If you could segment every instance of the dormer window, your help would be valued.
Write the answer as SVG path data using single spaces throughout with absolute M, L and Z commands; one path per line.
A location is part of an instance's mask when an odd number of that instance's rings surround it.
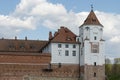
M 71 41 L 72 40 L 70 36 L 68 36 L 67 35 L 66 40 Z
M 15 45 L 11 44 L 7 47 L 12 48 L 14 48 L 14 46 Z
M 28 46 L 31 48 L 29 49 L 34 49 L 36 47 L 33 45 Z
M 96 19 L 92 19 L 92 22 L 96 22 Z
M 24 48 L 24 45 L 22 44 L 21 43 L 20 48 Z

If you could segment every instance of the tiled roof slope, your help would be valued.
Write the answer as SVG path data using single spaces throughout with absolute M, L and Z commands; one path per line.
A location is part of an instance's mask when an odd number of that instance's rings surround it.
M 76 35 L 71 31 L 67 28 L 62 26 L 60 29 L 58 29 L 57 33 L 56 31 L 53 37 L 51 38 L 51 42 L 56 42 L 69 43 L 76 43 Z
M 25 63 L 26 64 L 26 63 L 31 63 L 31 64 L 44 64 L 47 63 L 47 64 L 50 63 L 51 60 L 51 55 L 47 53 L 41 54 L 38 55 L 38 53 L 35 53 L 35 54 L 37 54 L 37 55 L 28 55 L 29 53 L 26 55 L 23 53 L 23 55 L 21 53 L 18 56 L 17 53 L 16 54 L 13 54 L 14 52 L 11 53 L 11 52 L 2 52 L 2 55 L 0 51 L 0 63 L 4 63 L 5 65 L 6 63 L 12 63 L 13 65 L 15 62 L 17 64 L 21 63 L 22 64 L 22 63 Z M 34 53 L 33 54 L 34 54 Z
M 86 19 L 83 24 L 84 25 L 98 25 L 103 26 L 99 21 L 96 16 L 93 10 L 91 10 L 91 11 Z
M 0 52 L 40 52 L 43 47 L 48 43 L 48 41 L 44 41 L 34 40 L 20 40 L 16 39 L 18 40 L 14 39 L 0 39 Z

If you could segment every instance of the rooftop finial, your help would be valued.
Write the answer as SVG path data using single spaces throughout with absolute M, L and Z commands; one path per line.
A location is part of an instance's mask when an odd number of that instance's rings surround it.
M 91 10 L 93 10 L 93 4 L 91 4 Z

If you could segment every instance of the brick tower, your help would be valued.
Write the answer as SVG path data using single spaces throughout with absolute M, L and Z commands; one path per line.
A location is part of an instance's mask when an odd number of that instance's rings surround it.
M 92 8 L 88 16 L 84 22 L 79 28 L 80 32 L 79 30 L 80 33 L 79 34 L 80 37 L 79 38 L 81 43 L 80 50 L 80 62 L 81 72 L 81 76 L 83 79 L 84 80 L 105 80 L 105 71 L 104 67 L 105 61 L 104 63 L 104 58 L 105 48 L 104 50 L 105 44 L 104 46 L 105 42 L 106 41 L 104 41 L 102 36 L 103 32 L 103 26 L 99 21 L 96 16 Z

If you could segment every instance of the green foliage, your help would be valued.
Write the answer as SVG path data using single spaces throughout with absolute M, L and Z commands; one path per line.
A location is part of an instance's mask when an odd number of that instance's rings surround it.
M 107 77 L 107 80 L 120 80 L 120 66 L 119 62 L 120 64 L 120 59 L 118 59 L 116 60 L 115 58 L 114 63 L 115 64 L 105 64 L 105 73 Z

